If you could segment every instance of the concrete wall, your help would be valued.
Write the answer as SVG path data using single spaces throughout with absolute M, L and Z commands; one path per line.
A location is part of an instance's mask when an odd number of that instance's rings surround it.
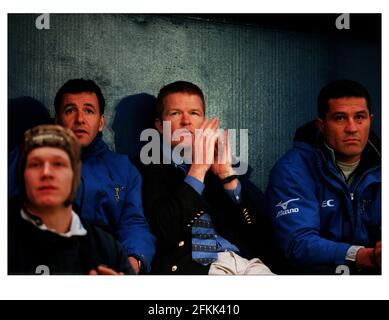
M 180 79 L 194 82 L 202 88 L 206 97 L 208 115 L 220 117 L 224 127 L 249 129 L 249 163 L 254 168 L 253 181 L 263 190 L 266 185 L 269 171 L 274 163 L 291 145 L 295 129 L 315 117 L 317 92 L 329 81 L 339 78 L 349 78 L 362 82 L 372 94 L 376 116 L 375 130 L 380 134 L 381 55 L 380 45 L 367 39 L 339 36 L 333 33 L 305 31 L 291 31 L 252 24 L 220 22 L 216 20 L 178 16 L 108 14 L 50 14 L 50 30 L 37 30 L 34 24 L 38 14 L 12 14 L 8 16 L 9 99 L 28 95 L 42 102 L 54 116 L 53 101 L 56 91 L 67 79 L 80 77 L 93 79 L 100 85 L 107 100 L 104 140 L 117 151 L 131 154 L 135 152 L 132 143 L 139 121 L 135 123 L 133 119 L 142 116 L 142 110 L 147 109 L 163 85 Z

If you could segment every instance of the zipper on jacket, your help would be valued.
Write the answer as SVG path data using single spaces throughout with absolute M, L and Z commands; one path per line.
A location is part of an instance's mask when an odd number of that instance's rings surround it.
M 323 165 L 320 164 L 319 159 L 317 160 L 318 162 L 319 167 L 322 167 L 323 169 L 327 169 L 332 176 L 338 181 L 341 186 L 342 187 L 343 187 L 346 194 L 349 193 L 350 187 L 348 184 L 342 171 L 337 168 L 336 162 L 333 162 L 336 170 L 332 170 L 332 168 L 328 165 L 326 157 L 323 151 L 319 149 L 316 149 L 320 156 L 322 161 Z M 324 174 L 323 175 L 323 176 L 325 180 L 329 180 L 329 179 L 328 175 Z M 332 185 L 332 180 L 328 182 Z
M 354 199 L 354 194 L 352 191 L 350 194 L 351 201 L 355 200 Z

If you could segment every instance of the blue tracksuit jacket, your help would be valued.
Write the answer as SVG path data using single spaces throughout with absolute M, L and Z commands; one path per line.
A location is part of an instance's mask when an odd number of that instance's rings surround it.
M 378 146 L 370 139 L 362 155 L 360 164 L 355 173 L 355 178 L 350 187 L 336 166 L 333 152 L 324 146 L 320 136 L 316 132 L 317 139 L 309 141 L 316 134 L 310 132 L 307 141 L 299 141 L 295 140 L 293 148 L 286 153 L 276 164 L 271 171 L 268 187 L 266 192 L 267 214 L 271 220 L 276 238 L 286 258 L 294 266 L 301 269 L 322 266 L 334 267 L 345 263 L 346 253 L 351 244 L 373 247 L 381 236 L 381 158 Z

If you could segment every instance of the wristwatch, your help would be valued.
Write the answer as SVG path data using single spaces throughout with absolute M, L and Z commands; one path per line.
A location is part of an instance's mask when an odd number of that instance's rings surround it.
M 230 182 L 239 177 L 239 176 L 234 174 L 232 175 L 225 177 L 227 178 L 221 179 L 221 183 L 224 184 L 226 184 Z
M 353 246 L 350 246 L 346 253 L 346 257 L 345 258 L 347 261 L 356 262 L 356 260 L 357 252 L 362 248 L 366 248 L 363 246 L 351 245 Z

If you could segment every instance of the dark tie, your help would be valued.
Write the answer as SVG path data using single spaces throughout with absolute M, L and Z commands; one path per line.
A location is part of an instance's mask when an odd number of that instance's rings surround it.
M 215 231 L 213 227 L 211 219 L 209 215 L 205 213 L 198 218 L 192 225 L 192 259 L 197 262 L 205 266 L 217 260 L 218 254 L 216 236 Z

